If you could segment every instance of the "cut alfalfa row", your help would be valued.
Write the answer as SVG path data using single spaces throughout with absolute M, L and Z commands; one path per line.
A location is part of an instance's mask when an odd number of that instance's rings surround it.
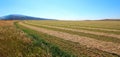
M 74 26 L 59 26 L 55 25 L 58 27 L 70 28 L 75 29 L 82 30 L 86 30 L 96 32 L 106 33 L 113 34 L 120 35 L 120 30 L 116 31 L 112 30 L 113 29 L 107 30 L 99 28 L 100 29 L 98 29 L 86 27 Z M 54 25 L 53 24 L 53 26 L 54 26 Z

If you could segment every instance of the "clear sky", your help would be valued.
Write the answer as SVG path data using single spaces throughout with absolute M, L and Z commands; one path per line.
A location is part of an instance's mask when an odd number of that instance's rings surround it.
M 65 20 L 79 20 L 94 19 L 98 19 L 113 18 L 120 18 L 120 0 L 0 0 L 0 16 L 2 16 L 12 14 L 19 14 L 31 16 L 37 17 L 48 18 L 58 19 Z

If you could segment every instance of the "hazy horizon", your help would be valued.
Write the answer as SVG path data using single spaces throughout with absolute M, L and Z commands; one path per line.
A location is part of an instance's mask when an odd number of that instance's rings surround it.
M 106 19 L 120 19 L 120 1 L 118 0 L 11 0 L 7 1 L 9 0 L 4 0 L 0 2 L 0 8 L 1 6 L 0 12 L 0 16 L 3 16 L 11 14 L 17 14 L 30 16 L 44 18 L 56 19 L 63 20 L 91 20 Z

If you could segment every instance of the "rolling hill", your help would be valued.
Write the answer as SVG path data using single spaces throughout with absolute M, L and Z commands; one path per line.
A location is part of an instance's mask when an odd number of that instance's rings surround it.
M 54 20 L 52 19 L 42 18 L 34 17 L 23 15 L 15 14 L 11 14 L 13 15 L 7 15 L 0 18 L 2 20 Z

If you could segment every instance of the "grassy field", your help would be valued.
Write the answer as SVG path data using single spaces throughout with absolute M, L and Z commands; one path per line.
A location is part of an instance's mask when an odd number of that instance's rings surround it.
M 119 26 L 117 25 L 120 25 L 119 21 L 25 21 L 25 23 L 31 25 L 36 26 L 42 28 L 44 28 L 50 30 L 58 31 L 72 34 L 77 35 L 78 35 L 91 38 L 96 39 L 98 40 L 107 42 L 120 43 L 120 38 L 119 38 L 108 36 L 110 34 L 118 35 L 119 37 L 120 33 Z M 108 35 L 107 36 L 103 35 L 99 35 L 88 33 L 74 31 L 68 30 L 58 28 L 54 28 L 56 27 L 70 28 L 74 29 L 81 30 L 91 31 L 103 33 L 107 33 Z M 48 27 L 50 26 L 55 26 L 53 27 Z M 47 25 L 48 26 L 43 26 L 43 25 Z M 82 30 L 81 28 L 82 26 Z
M 90 28 L 88 27 L 93 28 L 98 28 L 111 29 L 112 31 L 112 29 L 116 30 L 120 30 L 120 21 L 51 21 L 47 20 L 49 21 L 27 21 L 27 22 L 39 24 L 46 25 L 60 26 L 69 27 L 73 28 L 71 27 L 79 28 L 83 27 Z
M 77 35 L 91 38 L 96 39 L 98 40 L 107 42 L 120 43 L 120 38 L 112 37 L 111 36 L 99 35 L 88 33 L 80 32 L 69 30 L 68 30 L 57 28 L 55 27 L 71 28 L 69 29 L 73 28 L 72 29 L 82 30 L 91 31 L 103 33 L 107 33 L 108 35 L 111 34 L 118 35 L 119 37 L 120 33 L 120 29 L 119 31 L 120 27 L 119 28 L 120 23 L 119 23 L 120 21 L 29 21 L 25 21 L 26 24 L 39 27 L 42 28 L 50 30 L 58 31 L 68 33 L 75 35 Z M 53 27 L 48 27 L 50 26 L 55 26 Z M 43 26 L 43 25 L 47 25 L 48 26 Z
M 87 46 L 77 43 L 79 42 L 74 42 L 67 40 L 62 39 L 62 38 L 51 35 L 31 29 L 20 24 L 17 22 L 23 22 L 21 21 L 0 21 L 0 57 L 119 57 L 120 55 L 118 55 L 114 53 L 107 52 L 99 49 L 87 47 Z M 43 29 L 58 31 L 68 33 L 75 35 L 83 36 L 85 37 L 89 37 L 93 39 L 96 39 L 102 41 L 108 42 L 112 42 L 116 44 L 118 44 L 120 43 L 120 39 L 112 37 L 96 35 L 87 33 L 71 31 L 72 30 L 67 30 L 56 28 L 41 26 L 42 25 L 56 26 L 59 27 L 72 28 L 80 30 L 84 30 L 84 29 L 80 29 L 80 27 L 98 28 L 105 29 L 110 29 L 108 30 L 105 30 L 110 32 L 106 32 L 108 33 L 113 31 L 108 31 L 110 30 L 112 30 L 114 31 L 113 34 L 119 35 L 120 34 L 119 31 L 115 31 L 118 30 L 120 29 L 120 27 L 117 25 L 120 25 L 119 21 L 89 21 L 81 21 L 77 22 L 73 21 L 25 21 L 24 20 L 25 24 L 29 24 L 29 25 L 38 27 L 39 28 L 45 28 Z M 92 29 L 87 29 L 87 28 L 85 30 L 91 31 L 95 31 Z M 96 32 L 101 32 L 104 31 L 105 34 L 105 32 L 104 30 L 98 31 L 96 28 Z M 106 25 L 108 27 L 105 27 Z M 103 26 L 104 24 L 105 26 Z M 107 22 L 109 23 L 106 23 Z
M 65 29 L 53 28 L 53 27 L 46 27 L 46 26 L 42 26 L 42 25 L 57 26 L 57 27 L 61 27 L 61 26 L 66 28 L 73 28 L 76 29 L 76 27 L 78 28 L 79 27 L 80 28 L 81 26 L 74 25 L 76 24 L 75 21 L 73 21 L 73 24 L 72 21 L 71 22 L 70 21 L 67 21 L 66 22 L 64 21 L 63 23 L 62 21 L 50 21 L 48 22 L 48 21 L 27 21 L 26 24 L 33 25 L 33 26 L 42 27 L 42 28 L 51 29 L 51 30 L 62 31 L 62 32 L 67 32 L 67 33 L 76 34 L 82 36 L 93 38 L 98 40 L 107 41 L 108 42 L 120 43 L 120 39 L 114 37 L 110 37 L 110 36 L 104 36 L 104 35 L 95 35 L 96 34 L 84 33 L 84 32 L 77 32 L 77 31 L 65 30 Z M 120 23 L 118 23 L 119 21 L 116 21 L 116 24 L 115 21 L 107 21 L 105 22 L 105 21 L 95 21 L 93 22 L 93 21 L 90 21 L 90 23 L 93 23 L 91 25 L 93 24 L 94 25 L 96 23 L 97 26 L 104 25 L 104 23 L 108 22 L 110 26 L 111 25 L 111 27 L 113 27 L 114 28 L 114 25 L 118 26 L 117 25 L 120 25 Z M 88 25 L 88 21 L 79 21 L 79 24 L 78 25 L 80 24 L 81 25 L 81 24 L 87 26 Z M 72 23 L 73 26 L 67 27 L 69 23 L 69 22 Z M 117 35 L 120 35 L 120 32 L 119 31 L 115 31 L 113 32 L 114 35 L 114 32 L 116 32 L 117 33 Z M 114 22 L 115 24 L 113 25 L 111 24 L 110 23 Z M 93 29 L 92 30 L 88 30 L 88 31 L 94 31 Z M 106 33 L 105 31 L 100 31 L 100 32 L 103 32 Z M 79 30 L 83 30 L 83 29 L 79 29 Z M 119 29 L 119 26 L 118 27 L 117 29 Z M 106 24 L 106 27 L 108 24 Z M 111 32 L 110 34 L 112 33 L 112 31 Z M 101 22 L 101 24 L 99 22 Z M 64 26 L 62 26 L 63 24 Z M 98 33 L 99 31 L 97 31 Z M 108 29 L 109 27 L 107 28 Z M 109 29 L 112 30 L 112 29 Z M 55 24 L 55 23 L 57 23 Z M 78 22 L 77 22 L 78 23 Z M 98 23 L 97 23 L 98 22 Z M 67 23 L 68 23 L 68 24 Z M 98 24 L 99 23 L 99 24 Z M 87 24 L 87 25 L 86 25 Z M 76 26 L 76 27 L 75 27 Z M 96 27 L 96 26 L 95 26 Z M 86 28 L 87 29 L 87 28 Z M 96 30 L 95 30 L 96 31 Z M 108 32 L 107 33 L 108 33 Z
M 66 32 L 72 34 L 74 34 L 87 37 L 93 38 L 99 40 L 105 41 L 109 42 L 120 43 L 120 39 L 112 37 L 104 36 L 91 34 L 89 33 L 77 32 L 74 31 L 61 29 L 48 27 L 38 25 L 30 24 L 28 25 L 31 25 L 43 28 L 48 29 L 49 29 L 62 32 Z
M 119 25 L 120 27 L 119 21 L 28 21 L 29 23 L 38 24 L 46 25 L 55 26 L 61 27 L 72 28 L 81 30 L 85 30 L 98 32 L 102 32 L 114 34 L 118 34 L 119 36 L 120 32 L 120 28 Z M 68 26 L 68 24 L 69 24 L 69 25 Z M 115 30 L 115 31 L 114 32 L 114 30 Z
M 16 29 L 14 25 L 13 24 L 14 21 L 0 21 L 0 57 L 5 57 L 10 56 L 8 57 L 18 56 L 22 56 L 20 55 L 25 54 L 23 50 L 22 52 L 21 49 L 26 49 L 27 46 L 26 45 L 31 42 L 31 40 L 25 37 L 25 36 L 22 31 Z
M 17 26 L 13 25 L 15 24 L 13 23 L 17 21 L 0 21 L 0 57 L 37 57 L 35 56 L 44 57 L 50 57 L 46 51 L 39 47 L 33 44 L 34 42 L 33 38 L 32 40 L 31 37 L 27 36 L 26 33 L 25 33 L 21 30 L 15 27 Z

